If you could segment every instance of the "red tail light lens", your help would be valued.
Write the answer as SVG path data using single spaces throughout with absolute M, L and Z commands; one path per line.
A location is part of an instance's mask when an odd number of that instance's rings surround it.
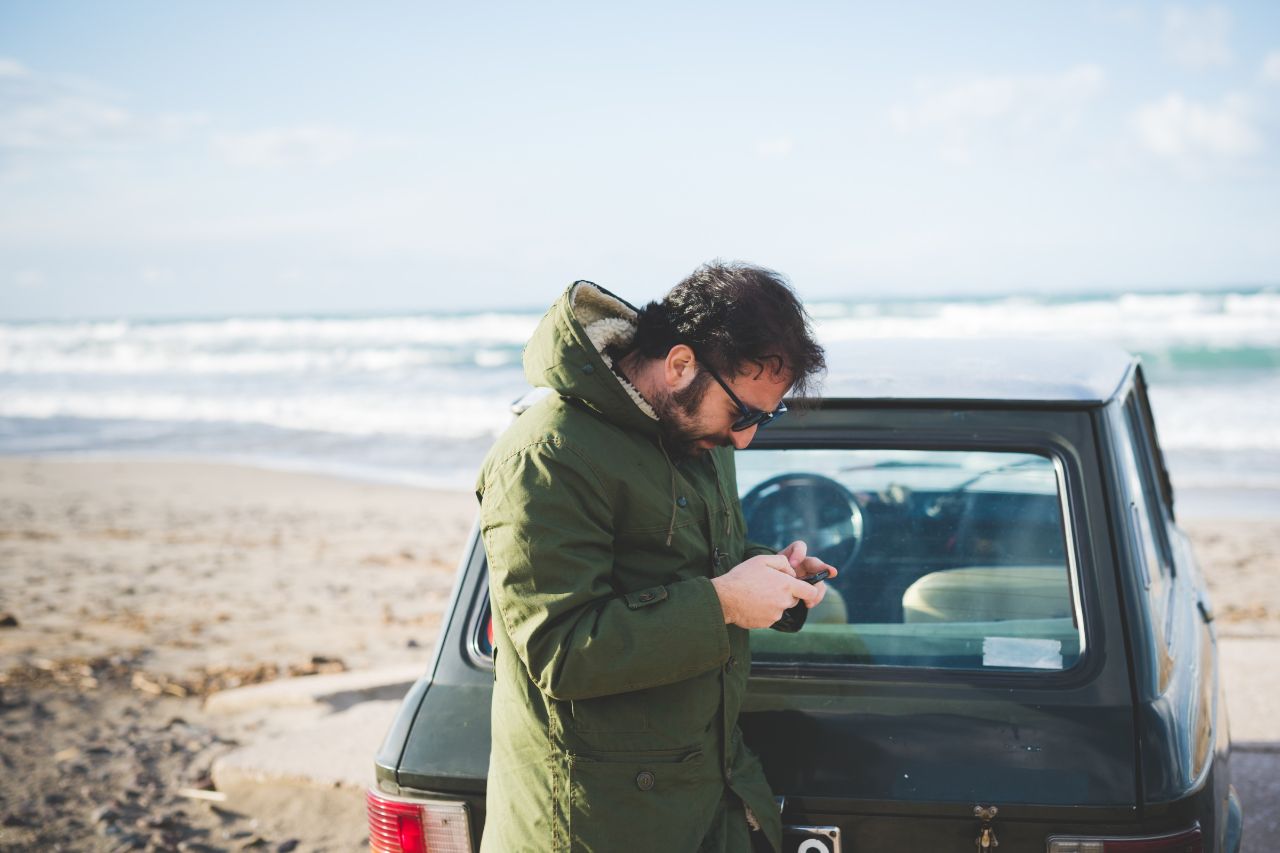
M 472 853 L 467 804 L 458 801 L 422 800 L 394 797 L 369 788 L 366 795 L 370 849 L 376 853 Z
M 397 822 L 397 832 L 400 850 L 406 853 L 427 853 L 424 831 L 420 814 L 400 814 L 396 816 Z
M 1203 841 L 1200 829 L 1197 825 L 1192 829 L 1170 835 L 1126 838 L 1122 837 L 1051 837 L 1048 842 L 1048 853 L 1203 853 Z

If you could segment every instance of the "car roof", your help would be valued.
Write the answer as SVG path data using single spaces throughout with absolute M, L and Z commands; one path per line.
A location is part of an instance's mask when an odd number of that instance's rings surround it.
M 1105 403 L 1120 390 L 1131 367 L 1141 359 L 1112 344 L 1084 339 L 990 337 L 982 338 L 884 338 L 837 342 L 826 345 L 828 374 L 820 389 L 822 399 L 933 401 L 1027 402 L 1084 405 Z M 533 388 L 511 404 L 516 415 L 552 392 L 548 388 Z
M 1077 404 L 1104 403 L 1117 393 L 1138 358 L 1113 344 L 1085 339 L 989 338 L 893 338 L 838 342 L 827 346 L 828 375 L 820 393 L 824 399 L 834 398 L 960 401 L 1052 402 Z

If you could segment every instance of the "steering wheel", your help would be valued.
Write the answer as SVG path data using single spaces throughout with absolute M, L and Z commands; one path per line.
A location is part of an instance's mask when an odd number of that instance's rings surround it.
M 740 501 L 751 540 L 779 551 L 797 539 L 805 541 L 811 554 L 841 570 L 850 565 L 857 555 L 865 538 L 865 518 L 862 508 L 849 490 L 831 478 L 811 473 L 788 473 L 770 478 L 751 489 Z

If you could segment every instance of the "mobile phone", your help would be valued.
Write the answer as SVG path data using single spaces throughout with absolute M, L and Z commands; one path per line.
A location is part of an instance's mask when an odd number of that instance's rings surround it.
M 782 617 L 770 627 L 776 630 L 789 633 L 798 632 L 806 621 L 809 607 L 802 601 L 783 613 Z M 831 573 L 827 570 L 823 570 L 813 575 L 800 579 L 811 584 L 815 584 L 829 577 Z

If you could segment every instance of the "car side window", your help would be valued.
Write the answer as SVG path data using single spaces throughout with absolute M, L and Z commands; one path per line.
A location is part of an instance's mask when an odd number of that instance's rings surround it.
M 1130 397 L 1123 410 L 1123 421 L 1115 431 L 1117 460 L 1127 495 L 1127 524 L 1132 532 L 1131 539 L 1137 564 L 1146 593 L 1153 624 L 1161 637 L 1167 638 L 1166 621 L 1169 614 L 1170 572 L 1166 558 L 1167 542 L 1161 539 L 1162 526 L 1155 500 L 1154 485 L 1150 476 L 1144 475 L 1135 415 Z
M 763 630 L 752 633 L 753 662 L 767 664 L 847 664 L 991 671 L 1056 671 L 1074 667 L 1084 651 L 1075 560 L 1068 544 L 1064 480 L 1059 462 L 1045 454 L 964 449 L 761 449 L 741 451 L 734 457 L 749 541 L 777 550 L 798 539 L 807 542 L 810 553 L 839 568 L 839 576 L 827 582 L 828 593 L 797 634 Z
M 1174 495 L 1159 441 L 1154 417 L 1148 397 L 1144 375 L 1140 367 L 1136 374 L 1135 384 L 1130 401 L 1133 407 L 1133 416 L 1138 434 L 1141 438 L 1144 451 L 1150 462 L 1154 482 L 1158 485 L 1159 505 L 1169 520 L 1174 521 Z
M 1141 412 L 1136 392 L 1131 392 L 1124 407 L 1126 425 L 1133 450 L 1133 457 L 1138 469 L 1144 494 L 1151 514 L 1153 535 L 1164 573 L 1172 574 L 1173 566 L 1171 546 L 1164 520 L 1163 503 L 1158 476 L 1158 464 L 1152 446 L 1151 438 L 1146 427 L 1146 420 Z

